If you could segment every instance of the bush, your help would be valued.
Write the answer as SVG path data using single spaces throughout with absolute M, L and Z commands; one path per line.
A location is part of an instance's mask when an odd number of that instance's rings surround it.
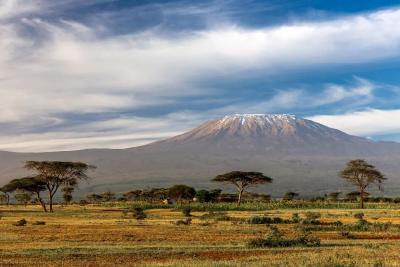
M 318 238 L 312 237 L 310 231 L 303 231 L 297 238 L 291 239 L 284 238 L 278 228 L 274 227 L 271 227 L 271 231 L 270 235 L 265 238 L 260 238 L 252 240 L 246 245 L 251 248 L 276 247 L 281 247 L 302 246 L 320 246 L 320 241 Z
M 135 218 L 137 220 L 143 220 L 148 217 L 147 216 L 142 208 L 138 207 L 134 208 L 128 209 L 122 210 L 123 216 L 128 216 L 130 212 L 131 213 L 133 218 Z
M 359 213 L 354 214 L 354 218 L 361 220 L 364 218 L 364 213 L 361 212 Z
M 212 219 L 216 221 L 230 221 L 234 218 L 232 218 L 225 213 L 227 212 L 217 212 L 211 211 L 207 213 L 202 215 L 200 218 L 200 219 L 205 220 Z
M 367 221 L 363 219 L 359 219 L 357 223 L 354 225 L 354 229 L 356 230 L 363 231 L 367 231 L 369 229 L 369 225 L 368 221 Z
M 191 214 L 191 210 L 190 206 L 186 206 L 182 208 L 182 213 L 185 217 L 189 217 L 193 216 Z
M 374 230 L 381 231 L 387 231 L 392 225 L 391 221 L 386 223 L 375 223 L 370 226 L 372 226 Z
M 15 226 L 25 226 L 27 223 L 28 222 L 24 219 L 22 219 L 13 224 Z
M 176 221 L 175 224 L 176 225 L 190 225 L 192 221 L 192 219 L 190 218 L 184 218 L 186 219 Z
M 301 219 L 298 213 L 293 213 L 292 216 L 292 222 L 294 223 L 298 223 L 302 220 Z
M 319 219 L 321 216 L 322 215 L 318 212 L 306 212 L 305 215 L 306 218 L 301 222 L 304 224 L 310 224 L 317 225 L 322 223 L 319 220 Z
M 332 222 L 331 224 L 337 227 L 341 226 L 344 224 L 340 221 L 334 221 L 336 222 Z
M 356 238 L 353 234 L 352 235 L 350 231 L 346 231 L 342 230 L 340 233 L 341 236 L 346 238 L 349 239 L 354 239 Z
M 288 220 L 283 220 L 282 218 L 278 217 L 274 217 L 272 218 L 264 216 L 251 216 L 247 221 L 248 224 L 278 224 L 289 223 L 292 221 Z

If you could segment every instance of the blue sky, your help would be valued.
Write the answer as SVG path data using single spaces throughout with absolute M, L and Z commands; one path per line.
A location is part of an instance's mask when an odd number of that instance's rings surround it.
M 353 134 L 380 140 L 400 140 L 400 1 L 371 0 L 367 1 L 264 1 L 257 0 L 192 1 L 41 0 L 1 0 L 0 5 L 0 150 L 23 151 L 46 151 L 109 147 L 120 148 L 136 146 L 184 132 L 207 120 L 234 113 L 289 113 L 308 118 Z

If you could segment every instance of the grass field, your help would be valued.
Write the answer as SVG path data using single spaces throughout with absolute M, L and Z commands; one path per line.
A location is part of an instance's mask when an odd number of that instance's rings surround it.
M 42 212 L 38 206 L 16 206 L 0 206 L 1 217 L 0 224 L 0 266 L 400 266 L 400 207 L 366 209 L 362 211 L 369 224 L 367 228 L 360 229 L 356 227 L 358 219 L 353 216 L 361 210 L 340 208 L 319 209 L 313 208 L 312 212 L 321 214 L 320 224 L 301 225 L 290 221 L 295 212 L 303 219 L 308 209 L 236 210 L 231 210 L 217 216 L 204 216 L 207 211 L 193 211 L 191 225 L 176 225 L 175 222 L 184 218 L 183 213 L 175 208 L 145 210 L 147 219 L 139 221 L 124 213 L 120 208 L 88 205 L 84 206 L 74 205 L 66 207 L 56 206 L 53 214 Z M 251 240 L 266 236 L 272 230 L 264 224 L 250 224 L 246 221 L 253 216 L 280 217 L 288 222 L 275 225 L 285 237 L 290 238 L 298 234 L 300 226 L 310 229 L 313 236 L 321 240 L 321 245 L 317 247 L 308 247 L 300 246 L 276 248 L 248 248 L 247 243 Z M 28 221 L 27 226 L 16 226 L 12 224 L 23 218 Z M 44 221 L 46 225 L 33 225 L 38 221 Z M 336 226 L 331 223 L 341 221 L 342 226 Z

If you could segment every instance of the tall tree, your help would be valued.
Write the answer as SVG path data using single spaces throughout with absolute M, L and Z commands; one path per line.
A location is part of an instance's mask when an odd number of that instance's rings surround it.
M 168 196 L 171 198 L 175 199 L 179 202 L 181 202 L 183 200 L 192 200 L 196 193 L 195 189 L 189 186 L 183 185 L 175 185 L 168 189 Z
M 46 188 L 48 192 L 49 204 L 49 211 L 53 213 L 53 199 L 58 190 L 62 186 L 76 186 L 79 179 L 80 180 L 87 180 L 88 178 L 87 172 L 91 169 L 93 169 L 96 167 L 80 162 L 71 162 L 49 161 L 27 161 L 25 164 L 25 168 L 37 172 L 37 176 L 45 183 Z
M 295 192 L 286 192 L 284 196 L 283 195 L 283 200 L 290 201 L 291 201 L 295 198 L 299 196 L 299 194 Z
M 65 203 L 65 204 L 69 204 L 72 200 L 73 198 L 72 194 L 75 189 L 73 186 L 68 185 L 68 186 L 63 187 L 62 189 L 63 195 L 63 199 Z
M 3 192 L 4 196 L 6 200 L 6 204 L 9 205 L 10 199 L 10 193 L 16 190 L 8 186 L 8 184 L 0 188 L 0 191 Z
M 41 197 L 41 192 L 46 190 L 46 187 L 44 182 L 37 176 L 31 176 L 29 177 L 25 177 L 11 180 L 6 186 L 10 190 L 14 191 L 18 189 L 26 191 L 36 195 L 37 200 L 41 205 L 44 211 L 47 212 L 47 209 L 45 203 Z
M 360 200 L 360 207 L 364 209 L 364 200 L 367 195 L 368 194 L 366 190 L 369 185 L 373 184 L 377 185 L 379 190 L 383 191 L 382 184 L 386 179 L 382 173 L 378 170 L 377 170 L 375 166 L 368 163 L 364 160 L 360 159 L 355 159 L 357 160 L 352 160 L 348 162 L 344 170 L 340 172 L 340 176 L 344 179 L 352 184 L 358 188 Z
M 139 200 L 140 199 L 142 194 L 142 190 L 132 190 L 134 191 L 130 191 L 123 194 L 124 197 L 129 201 L 135 200 Z
M 87 198 L 88 202 L 93 203 L 97 203 L 102 201 L 103 199 L 102 195 L 94 193 L 90 193 L 86 195 L 86 200 Z
M 243 192 L 250 186 L 254 186 L 260 184 L 271 183 L 273 179 L 259 172 L 250 172 L 235 171 L 216 176 L 212 181 L 218 182 L 229 183 L 233 184 L 237 188 L 238 194 L 238 206 L 240 206 L 242 199 Z
M 104 192 L 100 195 L 102 195 L 102 199 L 107 202 L 111 201 L 116 199 L 115 193 L 114 193 L 110 190 L 108 190 Z

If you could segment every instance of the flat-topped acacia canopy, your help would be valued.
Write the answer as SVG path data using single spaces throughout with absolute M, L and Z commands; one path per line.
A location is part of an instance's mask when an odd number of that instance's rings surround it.
M 222 182 L 231 183 L 235 185 L 238 191 L 238 205 L 242 204 L 241 203 L 242 195 L 246 187 L 253 185 L 261 184 L 270 183 L 274 180 L 260 172 L 249 172 L 237 171 L 233 171 L 228 173 L 227 173 L 220 175 L 219 175 L 212 179 L 212 181 L 218 182 Z

